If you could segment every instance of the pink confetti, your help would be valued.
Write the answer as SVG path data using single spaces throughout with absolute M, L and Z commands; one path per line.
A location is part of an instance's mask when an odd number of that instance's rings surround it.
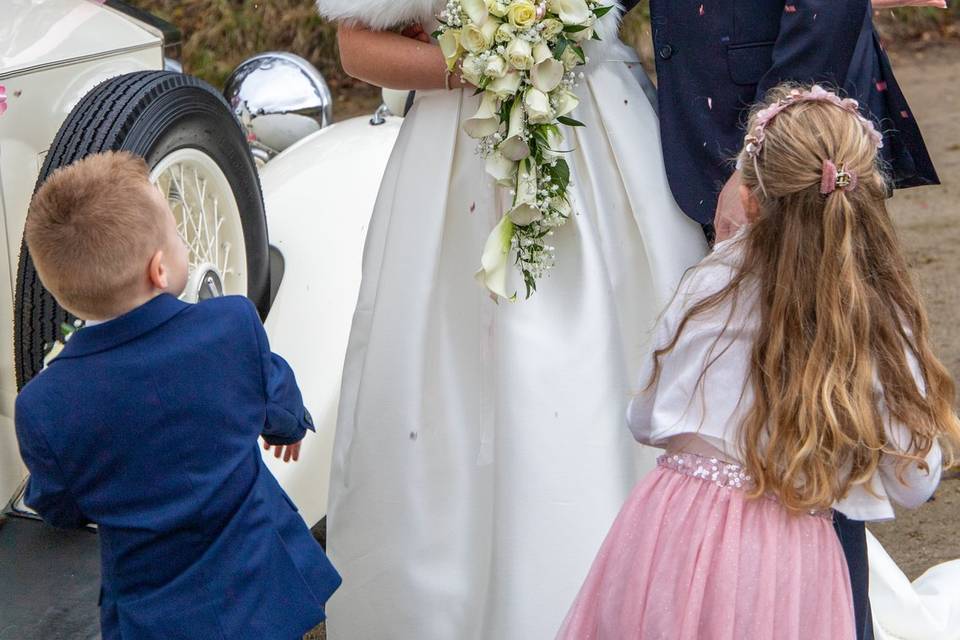
M 0 85 L 0 115 L 2 115 L 6 112 L 7 108 L 7 101 L 6 88 L 4 85 Z
M 784 9 L 786 13 L 796 13 L 797 9 L 796 5 L 790 4 L 786 4 L 788 5 L 785 5 Z
M 901 117 L 904 119 L 908 119 L 910 118 L 910 114 L 906 110 L 902 110 L 900 113 Z
M 712 110 L 713 104 L 712 97 L 708 97 L 707 100 L 708 107 L 711 111 Z
M 699 7 L 699 14 L 701 17 L 705 15 L 705 8 L 703 4 L 702 3 Z
M 879 81 L 877 82 L 876 83 L 876 87 L 878 91 L 883 92 L 887 90 L 888 89 L 888 85 L 886 81 Z

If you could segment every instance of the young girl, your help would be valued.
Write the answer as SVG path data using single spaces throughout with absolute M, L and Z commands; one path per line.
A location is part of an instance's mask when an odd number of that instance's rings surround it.
M 744 175 L 741 196 L 752 224 L 716 249 L 687 279 L 661 320 L 645 389 L 630 405 L 629 422 L 637 441 L 667 449 L 656 470 L 639 484 L 613 526 L 558 637 L 580 640 L 759 638 L 844 640 L 856 638 L 847 568 L 831 522 L 832 508 L 860 521 L 893 518 L 890 499 L 910 508 L 924 504 L 939 483 L 943 443 L 950 455 L 960 441 L 960 425 L 953 411 L 954 383 L 929 346 L 927 320 L 885 207 L 885 179 L 878 162 L 879 134 L 858 112 L 858 105 L 816 86 L 805 90 L 781 86 L 752 116 L 740 163 Z

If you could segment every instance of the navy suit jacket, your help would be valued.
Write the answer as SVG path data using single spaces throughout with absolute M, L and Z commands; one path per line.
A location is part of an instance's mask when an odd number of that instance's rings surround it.
M 893 171 L 895 185 L 901 187 L 939 182 L 920 133 L 875 34 L 870 0 L 650 0 L 652 27 L 658 77 L 659 112 L 666 170 L 675 198 L 689 216 L 702 223 L 712 222 L 720 189 L 733 171 L 733 160 L 742 146 L 745 120 L 750 107 L 771 88 L 784 81 L 817 82 L 840 88 L 860 100 L 887 133 L 885 156 Z M 623 5 L 630 10 L 639 0 L 628 0 Z
M 102 564 L 101 617 L 103 640 L 170 640 L 265 639 L 294 640 L 322 621 L 325 602 L 341 581 L 289 499 L 262 461 L 257 438 L 262 434 L 275 443 L 297 443 L 312 426 L 290 367 L 271 351 L 253 303 L 241 297 L 219 298 L 191 306 L 164 294 L 116 320 L 79 330 L 51 365 L 24 388 L 16 402 L 16 427 L 22 456 L 31 473 L 25 501 L 56 527 L 75 527 L 90 523 L 98 524 Z

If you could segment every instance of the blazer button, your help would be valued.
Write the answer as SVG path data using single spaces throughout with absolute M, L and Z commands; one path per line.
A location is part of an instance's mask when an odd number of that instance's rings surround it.
M 674 49 L 671 44 L 666 44 L 661 46 L 658 50 L 658 54 L 661 59 L 666 60 L 670 59 L 674 53 Z

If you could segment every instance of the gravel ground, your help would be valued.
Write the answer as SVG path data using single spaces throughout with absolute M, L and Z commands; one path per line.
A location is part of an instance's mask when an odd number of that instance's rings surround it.
M 924 133 L 944 185 L 902 191 L 894 198 L 891 208 L 926 300 L 931 318 L 933 338 L 939 356 L 956 377 L 960 377 L 960 289 L 956 280 L 960 274 L 960 120 L 960 46 L 945 46 L 918 53 L 905 53 L 894 58 L 895 70 Z M 932 565 L 960 557 L 960 475 L 953 471 L 942 484 L 933 501 L 913 512 L 899 511 L 896 521 L 870 526 L 873 532 L 909 577 L 915 578 Z

